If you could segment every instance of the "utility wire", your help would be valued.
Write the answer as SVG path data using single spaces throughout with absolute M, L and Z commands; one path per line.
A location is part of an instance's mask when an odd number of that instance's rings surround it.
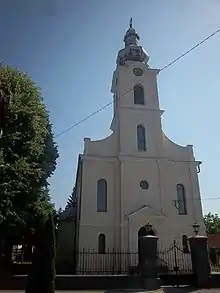
M 215 197 L 211 198 L 201 198 L 202 202 L 204 200 L 220 200 L 220 197 Z
M 81 124 L 90 118 L 95 115 L 109 106 L 114 102 L 112 101 L 102 107 L 98 109 L 94 112 L 87 116 L 85 118 L 74 124 L 57 135 L 56 134 L 55 138 L 58 137 L 72 129 Z M 122 97 L 123 97 L 131 91 L 134 89 L 131 89 L 127 91 Z
M 220 32 L 220 28 L 219 28 L 204 39 L 195 45 L 187 51 L 169 63 L 165 66 L 160 69 L 159 72 L 161 72 L 168 68 L 194 50 L 214 36 Z M 61 132 L 59 134 L 55 135 L 55 139 L 56 138 L 60 136 L 74 128 L 81 124 L 87 120 L 103 110 L 109 106 L 114 102 L 112 101 L 110 102 L 84 118 Z M 121 97 L 123 97 L 130 92 L 133 91 L 133 88 L 128 91 Z
M 214 197 L 210 198 L 212 197 L 208 198 L 209 197 L 201 198 L 194 198 L 186 197 L 186 201 L 198 201 L 202 202 L 206 200 L 206 201 L 215 200 L 220 200 L 220 197 Z M 181 207 L 181 201 L 177 200 L 173 200 L 173 204 L 176 209 L 180 209 Z
M 177 58 L 173 60 L 173 61 L 169 63 L 161 69 L 160 68 L 160 72 L 164 70 L 175 63 L 181 59 L 189 53 L 198 47 L 202 44 L 204 43 L 214 36 L 220 32 L 220 28 L 218 29 L 214 32 L 208 36 L 200 42 L 195 45 L 190 49 L 181 55 Z
M 220 200 L 220 197 L 209 197 L 211 198 L 207 197 L 203 198 L 203 197 L 200 198 L 186 197 L 187 202 L 189 200 L 196 201 L 196 200 L 200 201 L 207 200 L 207 201 L 212 200 Z M 175 200 L 173 201 L 177 201 L 179 200 Z
M 114 102 L 112 101 L 102 107 L 98 109 L 94 112 L 87 116 L 85 118 L 74 124 L 68 128 L 61 132 L 57 135 L 56 134 L 55 138 L 58 137 L 72 129 L 81 124 L 90 118 L 106 108 Z

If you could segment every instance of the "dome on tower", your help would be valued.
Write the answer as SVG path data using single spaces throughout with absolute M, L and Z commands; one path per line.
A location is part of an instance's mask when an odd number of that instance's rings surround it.
M 134 28 L 130 27 L 127 31 L 124 37 L 125 46 L 131 45 L 134 44 L 132 45 L 137 45 L 140 38 L 136 32 Z
M 147 63 L 149 59 L 149 57 L 145 50 L 140 46 L 138 44 L 138 40 L 139 42 L 140 38 L 136 31 L 132 26 L 132 19 L 130 19 L 130 26 L 126 33 L 124 37 L 125 48 L 119 51 L 118 54 L 117 60 L 117 64 L 123 64 L 128 60 L 133 61 L 137 61 Z

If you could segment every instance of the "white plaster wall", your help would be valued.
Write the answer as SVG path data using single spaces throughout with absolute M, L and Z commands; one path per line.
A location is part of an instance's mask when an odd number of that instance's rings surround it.
M 83 165 L 83 184 L 81 208 L 80 235 L 80 248 L 88 248 L 97 249 L 98 241 L 98 235 L 103 232 L 106 236 L 106 247 L 110 249 L 115 248 L 117 233 L 119 226 L 116 213 L 118 206 L 121 206 L 122 222 L 121 234 L 122 240 L 121 244 L 123 249 L 133 251 L 137 251 L 137 236 L 138 230 L 150 221 L 164 247 L 168 247 L 175 239 L 181 243 L 182 235 L 192 235 L 193 231 L 192 226 L 195 221 L 201 225 L 201 233 L 204 233 L 204 226 L 202 217 L 200 199 L 198 193 L 192 193 L 199 189 L 192 190 L 192 184 L 198 184 L 190 179 L 190 163 L 184 162 L 175 162 L 165 159 L 161 159 L 125 157 L 121 156 L 121 194 L 119 195 L 116 188 L 117 160 L 106 160 L 88 157 L 84 156 Z M 106 179 L 108 184 L 108 213 L 100 213 L 96 211 L 96 207 L 97 181 L 101 178 Z M 176 185 L 179 183 L 183 184 L 185 188 L 187 211 L 187 215 L 179 215 L 178 210 L 174 205 L 174 201 L 177 199 L 176 190 Z M 149 184 L 149 189 L 145 191 L 140 188 L 140 181 L 147 180 Z M 194 177 L 197 177 L 196 168 L 194 168 Z M 128 231 L 128 221 L 126 216 L 129 215 L 129 232 Z M 151 207 L 146 209 L 141 208 L 146 205 Z M 128 238 L 130 242 L 130 248 L 128 244 Z
M 98 235 L 103 232 L 106 236 L 106 244 L 109 248 L 113 247 L 114 239 L 115 213 L 115 197 L 114 199 L 115 191 L 115 177 L 116 161 L 113 159 L 106 160 L 102 159 L 83 156 L 83 170 L 81 204 L 80 228 L 79 237 L 79 245 L 80 249 L 89 247 L 93 249 L 97 249 L 98 241 Z M 107 193 L 108 197 L 107 208 L 107 212 L 97 212 L 97 180 L 104 178 L 107 182 Z
M 135 84 L 140 84 L 144 87 L 145 97 L 145 108 L 152 109 L 159 109 L 158 93 L 157 88 L 157 84 L 156 75 L 158 70 L 153 69 L 149 69 L 144 63 L 138 62 L 126 62 L 126 66 L 117 66 L 118 88 L 118 93 L 120 101 L 119 102 L 120 106 L 132 106 L 132 108 L 134 104 L 133 93 L 133 88 Z M 135 76 L 133 73 L 133 69 L 138 67 L 142 69 L 144 73 L 142 76 Z
M 172 243 L 174 239 L 181 241 L 183 234 L 190 235 L 194 232 L 192 226 L 196 221 L 201 226 L 200 231 L 204 236 L 204 225 L 202 215 L 200 196 L 198 192 L 198 187 L 197 182 L 192 182 L 192 177 L 197 177 L 196 168 L 194 163 L 182 162 L 175 162 L 165 159 L 151 159 L 144 158 L 140 159 L 128 158 L 123 158 L 122 169 L 122 190 L 123 214 L 127 215 L 131 214 L 129 223 L 133 226 L 130 232 L 131 249 L 135 249 L 137 242 L 137 233 L 140 228 L 150 221 L 164 245 L 167 246 Z M 185 191 L 187 211 L 187 215 L 180 215 L 174 203 L 177 198 L 176 185 L 179 183 L 183 184 Z M 149 189 L 145 191 L 140 188 L 140 180 L 147 180 L 149 184 Z M 143 209 L 143 205 L 149 205 L 152 209 Z M 191 170 L 191 164 L 195 167 Z
M 135 107 L 134 109 L 126 108 L 121 108 L 120 111 L 120 152 L 121 154 L 145 157 L 149 157 L 150 156 L 155 157 L 161 155 L 162 140 L 161 131 L 161 120 L 159 111 L 148 111 L 140 110 Z M 147 152 L 142 152 L 138 151 L 137 146 L 137 125 L 141 124 L 145 127 L 146 135 L 146 144 Z
M 164 132 L 162 132 L 162 138 L 163 150 L 162 155 L 165 157 L 175 159 L 181 161 L 190 161 L 194 160 L 193 152 L 193 148 L 191 145 L 183 146 L 179 145 L 172 141 L 166 136 Z
M 157 70 L 147 68 L 143 63 L 133 62 L 127 62 L 125 66 L 118 66 L 114 74 L 114 84 L 111 91 L 116 92 L 118 99 L 116 113 L 118 121 L 116 130 L 107 138 L 97 141 L 85 139 L 83 164 L 80 225 L 79 242 L 80 249 L 87 248 L 97 249 L 98 241 L 98 235 L 103 232 L 106 236 L 106 248 L 113 248 L 120 246 L 131 251 L 137 251 L 137 233 L 141 226 L 151 222 L 159 237 L 164 248 L 168 247 L 175 239 L 181 241 L 183 235 L 192 235 L 192 226 L 195 221 L 201 226 L 201 235 L 205 232 L 204 228 L 197 175 L 192 146 L 181 146 L 174 143 L 163 133 L 161 125 L 161 116 L 163 112 L 159 109 L 159 105 L 156 78 Z M 108 213 L 100 213 L 96 211 L 97 181 L 102 178 L 106 179 L 108 184 Z M 179 215 L 173 203 L 177 199 L 176 186 L 180 182 L 185 188 L 188 215 Z M 144 125 L 146 129 L 147 152 L 141 152 L 137 150 L 137 139 L 136 128 L 138 124 Z M 145 105 L 134 105 L 133 93 L 132 89 L 134 85 L 139 83 L 144 86 L 145 94 Z M 144 73 L 142 77 L 134 77 L 133 70 L 136 66 L 143 69 Z M 146 192 L 139 187 L 141 180 L 148 180 L 149 188 Z M 145 205 L 149 206 L 137 212 L 135 212 Z M 128 213 L 133 215 L 127 217 Z M 117 76 L 117 86 L 115 83 Z
M 117 154 L 117 136 L 116 132 L 113 132 L 111 135 L 106 138 L 99 140 L 93 141 L 89 138 L 85 138 L 84 141 L 84 153 L 85 155 L 96 156 L 101 156 L 99 157 L 108 156 L 116 156 Z
M 98 239 L 100 234 L 103 233 L 106 237 L 106 250 L 112 251 L 114 247 L 115 239 L 114 240 L 115 235 L 115 231 L 114 226 L 110 226 L 103 224 L 103 226 L 100 222 L 100 224 L 95 226 L 91 220 L 91 224 L 83 225 L 85 224 L 80 224 L 79 245 L 79 251 L 83 251 L 84 248 L 86 252 L 94 250 L 94 251 L 98 251 Z
M 122 159 L 122 191 L 123 213 L 125 215 L 134 213 L 144 205 L 151 205 L 160 211 L 161 206 L 160 201 L 160 188 L 158 178 L 158 169 L 157 165 L 156 160 L 152 159 L 144 159 L 146 158 L 139 159 L 123 157 Z M 147 180 L 149 184 L 149 190 L 144 190 L 140 188 L 140 181 Z

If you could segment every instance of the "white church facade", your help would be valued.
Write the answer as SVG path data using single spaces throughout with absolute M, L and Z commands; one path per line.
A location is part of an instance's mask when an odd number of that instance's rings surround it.
M 108 250 L 135 252 L 138 250 L 138 236 L 144 235 L 149 222 L 152 226 L 152 233 L 158 236 L 163 247 L 167 247 L 175 240 L 182 242 L 183 237 L 193 235 L 192 225 L 196 222 L 200 225 L 200 233 L 205 234 L 198 178 L 198 170 L 200 162 L 195 161 L 192 145 L 180 146 L 171 141 L 163 132 L 161 122 L 161 117 L 164 111 L 160 109 L 157 84 L 158 69 L 150 68 L 148 64 L 149 57 L 143 48 L 138 43 L 139 37 L 131 24 L 124 37 L 125 47 L 118 54 L 116 68 L 114 72 L 111 91 L 114 99 L 114 115 L 111 125 L 112 134 L 105 139 L 93 141 L 89 138 L 84 138 L 84 152 L 79 158 L 76 180 L 77 205 L 76 218 L 77 227 L 76 231 L 76 244 L 77 250 L 90 249 L 103 253 Z

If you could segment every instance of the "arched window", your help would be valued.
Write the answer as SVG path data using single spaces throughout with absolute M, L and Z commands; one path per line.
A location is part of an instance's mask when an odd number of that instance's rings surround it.
M 99 179 L 97 183 L 97 212 L 107 212 L 107 181 L 104 179 Z
M 98 253 L 101 254 L 105 254 L 106 238 L 104 234 L 100 234 L 99 236 L 98 243 Z
M 189 253 L 188 238 L 186 235 L 183 235 L 182 238 L 182 242 L 183 252 L 185 253 Z
M 145 104 L 144 97 L 144 89 L 142 85 L 135 85 L 134 88 L 134 104 L 144 105 Z
M 138 125 L 137 128 L 137 140 L 138 150 L 141 151 L 146 151 L 146 142 L 145 131 L 145 127 L 141 125 Z
M 181 184 L 177 184 L 177 196 L 178 206 L 179 214 L 182 215 L 187 214 L 186 202 L 185 195 L 185 190 L 183 185 Z

